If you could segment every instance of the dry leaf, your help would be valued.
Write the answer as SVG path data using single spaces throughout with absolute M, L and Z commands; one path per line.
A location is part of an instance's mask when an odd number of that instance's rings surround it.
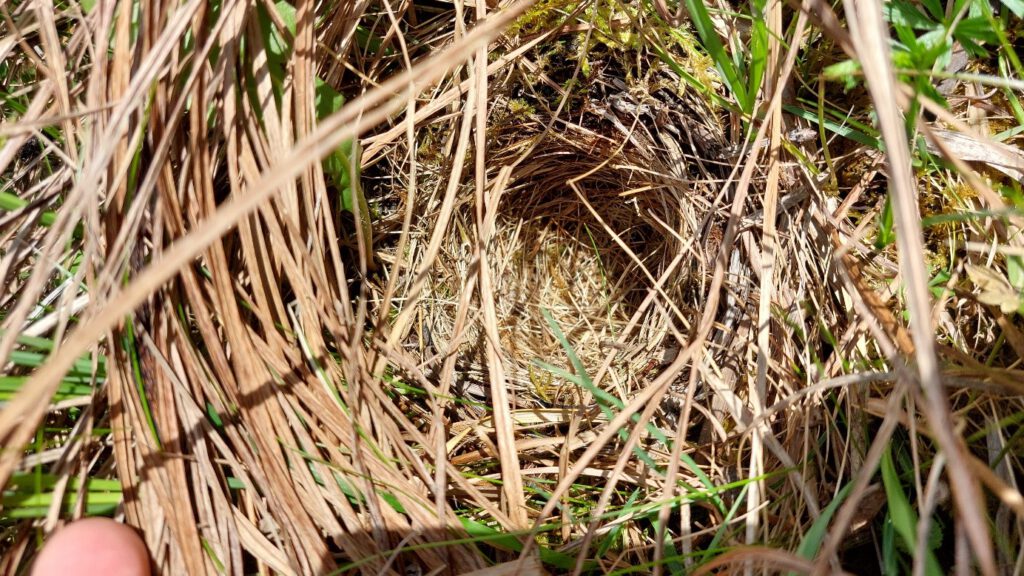
M 932 127 L 930 131 L 935 137 L 941 139 L 944 146 L 961 159 L 968 162 L 980 162 L 1020 182 L 1024 182 L 1024 153 L 1018 148 L 961 132 L 941 129 Z M 941 155 L 940 149 L 929 141 L 928 150 L 933 153 Z
M 990 268 L 974 265 L 966 265 L 967 272 L 972 281 L 978 288 L 980 292 L 977 298 L 982 303 L 999 307 L 1004 314 L 1009 314 L 1018 310 L 1022 302 L 1021 294 L 1012 286 L 1004 275 Z

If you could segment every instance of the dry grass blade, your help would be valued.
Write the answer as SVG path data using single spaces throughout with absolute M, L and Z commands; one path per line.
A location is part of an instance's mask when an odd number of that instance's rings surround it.
M 74 331 L 60 351 L 32 376 L 21 393 L 0 414 L 0 438 L 8 448 L 0 457 L 0 484 L 8 478 L 18 457 L 18 451 L 13 449 L 26 443 L 61 378 L 75 360 L 122 317 L 142 303 L 154 290 L 176 274 L 179 269 L 299 173 L 309 160 L 322 157 L 343 141 L 357 136 L 369 127 L 379 122 L 402 104 L 403 100 L 394 100 L 392 95 L 399 89 L 408 85 L 428 86 L 480 45 L 485 45 L 513 18 L 529 5 L 530 1 L 521 1 L 514 7 L 497 13 L 494 18 L 475 28 L 467 37 L 447 51 L 382 85 L 366 96 L 352 102 L 320 125 L 318 131 L 299 143 L 278 163 L 279 168 L 270 172 L 244 196 L 225 204 L 198 229 L 163 254 L 162 259 L 144 271 L 91 321 Z M 390 100 L 391 104 L 378 108 L 374 106 Z
M 994 575 L 997 571 L 987 525 L 981 514 L 981 496 L 978 484 L 970 475 L 962 440 L 955 435 L 948 402 L 940 378 L 931 319 L 931 308 L 927 285 L 928 281 L 921 256 L 925 252 L 913 176 L 910 167 L 910 154 L 901 113 L 896 106 L 898 92 L 889 54 L 888 39 L 882 16 L 882 6 L 879 0 L 865 2 L 845 2 L 855 49 L 862 63 L 868 85 L 878 114 L 879 124 L 886 146 L 893 208 L 897 222 L 900 263 L 906 285 L 918 373 L 925 398 L 928 420 L 937 432 L 938 443 L 949 462 L 948 469 L 958 510 L 983 573 Z
M 839 573 L 876 563 L 887 572 L 1000 571 L 1023 562 L 1020 436 L 1024 295 L 1020 184 L 1021 64 L 1014 48 L 1024 21 L 984 0 L 849 2 L 840 15 L 820 0 L 629 2 L 613 0 L 476 1 L 157 0 L 150 1 L 0 3 L 0 574 L 26 573 L 56 530 L 83 516 L 108 516 L 137 528 L 159 573 L 406 574 Z
M 496 215 L 507 181 L 507 171 L 500 174 L 492 190 L 488 188 L 487 173 L 488 150 L 487 135 L 488 100 L 487 47 L 481 46 L 474 59 L 473 77 L 476 81 L 475 148 L 475 170 L 476 230 L 478 237 L 476 245 L 476 259 L 479 264 L 479 290 L 487 337 L 486 354 L 491 390 L 497 445 L 501 462 L 503 494 L 509 516 L 512 520 L 514 529 L 521 530 L 528 526 L 528 518 L 519 458 L 516 448 L 514 434 L 515 425 L 510 413 L 513 405 L 500 352 L 501 344 L 498 328 L 487 248 L 491 243 Z M 476 18 L 482 21 L 486 15 L 486 4 L 476 2 Z
M 243 394 L 264 394 L 245 381 L 254 383 L 267 379 L 257 367 L 272 358 L 262 351 L 262 361 L 231 302 L 235 288 L 228 280 L 230 267 L 221 244 L 217 243 L 220 236 L 241 222 L 242 238 L 251 237 L 251 225 L 242 219 L 284 186 L 284 195 L 278 200 L 294 218 L 302 208 L 294 196 L 288 194 L 291 182 L 344 139 L 353 137 L 387 117 L 398 105 L 393 95 L 399 86 L 418 91 L 439 79 L 473 51 L 487 44 L 505 25 L 529 4 L 522 3 L 506 11 L 498 11 L 450 49 L 393 78 L 365 96 L 351 103 L 307 136 L 298 127 L 299 143 L 292 147 L 284 135 L 289 129 L 287 121 L 281 120 L 283 130 L 270 133 L 269 145 L 284 154 L 279 169 L 266 171 L 262 179 L 252 167 L 251 149 L 237 149 L 233 156 L 241 161 L 238 167 L 250 184 L 244 194 L 235 194 L 235 199 L 213 212 L 213 191 L 207 144 L 202 137 L 202 125 L 192 125 L 192 148 L 198 155 L 191 164 L 194 169 L 192 183 L 201 195 L 211 201 L 200 210 L 212 212 L 205 220 L 188 222 L 195 229 L 169 248 L 160 251 L 153 264 L 119 293 L 114 288 L 108 304 L 98 298 L 87 313 L 88 320 L 71 334 L 58 353 L 37 370 L 0 414 L 5 450 L 2 456 L 2 477 L 7 480 L 18 463 L 20 450 L 32 434 L 61 378 L 79 355 L 135 308 L 142 304 L 155 290 L 182 270 L 205 249 L 212 248 L 203 255 L 217 283 L 213 289 L 223 295 L 207 305 L 220 310 L 231 352 L 231 358 L 221 357 L 212 368 L 225 385 L 236 375 L 241 378 Z M 300 505 L 301 494 L 318 491 L 312 476 L 299 474 L 295 479 L 300 483 L 292 489 L 289 473 L 277 463 L 283 455 L 273 443 L 299 433 L 291 442 L 307 446 L 313 446 L 313 438 L 302 439 L 304 427 L 286 423 L 287 415 L 272 403 L 251 407 L 246 417 L 251 418 L 257 444 L 262 442 L 263 429 L 278 438 L 261 445 L 258 454 L 240 454 L 256 485 L 268 487 L 272 506 L 279 512 L 280 530 L 275 537 L 287 540 L 288 564 L 297 572 L 325 572 L 334 568 L 311 520 L 335 533 L 341 530 L 322 500 L 306 499 L 306 507 Z M 131 357 L 117 355 L 119 369 L 110 374 L 111 401 L 117 406 L 133 406 L 126 416 L 114 416 L 118 464 L 123 478 L 132 479 L 144 465 L 161 459 L 160 452 L 168 449 L 174 452 L 203 450 L 202 441 L 191 446 L 180 445 L 174 435 L 165 436 L 158 445 L 151 442 L 127 443 L 122 431 L 146 426 L 150 411 L 156 416 L 155 425 L 166 434 L 182 425 L 189 429 L 189 422 L 176 415 L 193 400 L 187 396 L 174 400 L 171 388 L 186 380 L 198 384 L 195 373 L 186 375 L 162 358 L 163 350 L 172 350 L 176 345 L 165 342 L 167 326 L 152 324 L 153 337 L 161 340 L 142 356 L 150 405 L 140 402 L 130 383 L 134 377 L 124 369 L 132 365 Z M 211 566 L 200 548 L 195 519 L 184 509 L 174 506 L 173 501 L 190 501 L 185 485 L 188 468 L 171 459 L 154 472 L 154 484 L 143 484 L 127 511 L 133 522 L 144 527 L 158 564 L 177 572 L 200 573 Z M 155 171 L 148 174 L 150 185 L 157 182 L 165 199 L 179 203 L 170 172 L 164 171 L 154 178 Z M 285 219 L 283 229 L 270 228 L 272 242 L 295 245 L 296 236 Z M 241 559 L 236 548 L 231 551 L 230 536 L 226 539 L 216 538 L 229 549 L 218 548 L 221 559 L 240 569 Z M 221 525 L 222 513 L 199 524 L 218 528 L 221 538 L 237 528 Z M 168 213 L 172 229 L 183 227 L 182 216 L 194 218 L 195 214 L 174 214 L 183 210 L 172 206 Z M 374 526 L 396 525 L 398 518 L 393 515 L 385 520 L 386 511 L 378 509 L 373 518 Z M 174 318 L 174 312 L 148 306 L 143 313 L 146 318 Z M 471 558 L 455 553 L 452 558 L 465 567 L 478 566 Z M 200 103 L 208 94 L 200 80 L 192 103 Z M 201 286 L 191 282 L 194 305 L 202 304 Z M 205 482 L 220 482 L 211 469 L 198 472 Z M 264 561 L 273 566 L 281 566 L 281 557 L 269 552 Z M 219 501 L 214 507 L 200 506 L 198 512 L 225 510 L 225 501 Z M 299 91 L 293 98 L 312 103 L 313 95 Z M 171 130 L 161 142 L 165 150 L 174 144 Z M 315 349 L 323 349 L 323 345 L 307 333 L 307 343 Z M 366 462 L 363 466 L 365 478 L 383 478 L 381 472 L 366 471 Z M 331 505 L 340 506 L 345 497 L 336 490 Z M 250 244 L 250 254 L 258 261 L 261 248 Z M 202 331 L 216 339 L 214 326 L 207 324 Z M 283 257 L 279 263 L 294 270 L 296 263 Z M 177 14 L 178 22 L 186 21 L 190 13 L 185 10 Z M 303 311 L 305 325 L 313 325 L 307 314 L 313 311 L 305 307 Z M 159 529 L 165 521 L 170 528 L 170 538 Z M 94 159 L 99 166 L 106 160 L 101 152 Z M 417 510 L 407 507 L 410 514 L 424 520 Z M 165 33 L 172 38 L 176 32 L 172 25 Z M 247 551 L 261 558 L 263 554 L 250 547 Z M 320 468 L 321 477 L 332 474 L 328 469 Z M 242 183 L 236 176 L 231 185 L 237 188 Z M 356 548 L 348 550 L 350 557 L 358 557 Z M 317 177 L 307 174 L 306 186 Z M 129 114 L 132 108 L 122 108 L 120 114 Z M 65 210 L 61 215 L 70 217 L 74 212 Z M 376 490 L 371 482 L 368 492 L 375 494 Z M 254 546 L 256 541 L 249 537 L 245 542 Z M 293 289 L 302 290 L 300 283 L 293 283 Z M 227 9 L 221 17 L 228 17 L 233 13 Z M 138 101 L 137 97 L 127 97 L 126 102 Z M 172 341 L 183 337 L 180 333 L 171 337 Z M 313 214 L 314 208 L 308 206 L 306 214 Z M 144 339 L 152 336 L 142 328 Z M 439 538 L 444 534 L 431 534 L 429 538 Z M 308 108 L 300 117 L 310 117 Z M 192 114 L 191 119 L 201 121 L 201 117 Z M 240 468 L 233 473 L 245 477 Z M 212 494 L 217 499 L 219 487 Z M 431 557 L 430 551 L 419 554 Z M 31 303 L 31 297 L 21 302 Z
M 734 564 L 755 562 L 778 571 L 786 570 L 799 573 L 810 573 L 813 567 L 811 563 L 788 554 L 782 551 L 768 548 L 756 547 L 749 547 L 731 551 L 702 566 L 698 571 L 694 572 L 695 576 L 699 576 L 712 573 L 716 569 Z M 844 571 L 837 574 L 846 574 Z

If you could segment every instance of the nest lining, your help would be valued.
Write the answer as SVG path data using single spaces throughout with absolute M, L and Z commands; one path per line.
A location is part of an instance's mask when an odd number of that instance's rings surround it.
M 706 177 L 706 168 L 685 159 L 705 153 L 686 144 L 669 147 L 660 137 L 622 132 L 625 122 L 608 117 L 607 106 L 589 105 L 579 124 L 567 124 L 558 136 L 545 136 L 525 160 L 518 163 L 507 189 L 503 192 L 488 253 L 504 369 L 517 406 L 545 406 L 575 404 L 585 395 L 579 387 L 538 367 L 538 361 L 573 371 L 566 354 L 541 311 L 547 311 L 558 325 L 591 377 L 611 367 L 603 387 L 625 400 L 636 381 L 668 358 L 682 336 L 677 330 L 691 326 L 701 306 L 695 288 L 707 270 L 702 240 L 714 192 Z M 475 224 L 472 196 L 461 202 L 428 283 L 434 297 L 424 299 L 432 343 L 421 359 L 425 364 L 436 363 L 452 341 L 459 296 L 466 287 L 472 271 L 470 236 Z M 457 390 L 485 403 L 489 394 L 479 310 L 474 306 L 458 355 Z M 546 119 L 534 117 L 525 122 L 492 125 L 489 138 L 498 152 L 491 154 L 492 172 L 513 162 L 525 145 L 541 134 Z M 434 218 L 421 218 L 418 233 L 425 239 L 433 231 Z M 704 132 L 721 131 L 712 115 L 706 115 Z M 660 291 L 659 297 L 649 298 L 652 288 Z M 652 105 L 632 109 L 652 110 Z

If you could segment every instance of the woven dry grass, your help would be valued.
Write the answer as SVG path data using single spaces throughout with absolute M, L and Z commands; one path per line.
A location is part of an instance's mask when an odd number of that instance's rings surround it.
M 547 136 L 540 118 L 506 119 L 505 134 L 491 134 L 497 150 L 490 163 L 494 178 L 508 168 L 508 185 L 493 208 L 494 232 L 489 251 L 490 271 L 494 279 L 496 327 L 509 378 L 528 407 L 532 398 L 551 405 L 564 392 L 563 405 L 576 398 L 568 383 L 534 366 L 534 361 L 565 357 L 541 310 L 547 310 L 573 343 L 575 353 L 590 367 L 613 363 L 632 375 L 671 356 L 673 332 L 693 318 L 693 296 L 708 268 L 703 244 L 695 246 L 702 227 L 710 228 L 712 184 L 671 175 L 664 150 L 655 143 L 633 144 L 628 132 L 620 133 L 613 122 L 599 116 L 604 110 L 586 114 L 593 126 L 568 125 Z M 483 364 L 482 343 L 485 337 L 479 316 L 454 334 L 454 323 L 459 314 L 458 298 L 442 299 L 441 295 L 459 295 L 473 280 L 471 247 L 464 232 L 473 228 L 473 205 L 469 198 L 458 203 L 451 232 L 442 241 L 439 257 L 429 281 L 432 301 L 425 306 L 424 318 L 439 365 L 455 342 L 465 363 Z M 432 220 L 422 219 L 422 237 L 431 230 Z M 663 306 L 649 296 L 652 291 L 670 303 Z M 528 146 L 528 155 L 518 156 Z
M 294 32 L 270 4 L 188 2 L 142 3 L 137 27 L 127 3 L 109 2 L 63 12 L 0 6 L 8 18 L 1 46 L 14 77 L 46 78 L 22 87 L 32 104 L 1 128 L 0 171 L 28 203 L 0 219 L 1 359 L 20 385 L 0 413 L 0 480 L 11 511 L 21 494 L 48 493 L 32 518 L 3 517 L 1 573 L 15 573 L 30 562 L 40 541 L 65 520 L 87 513 L 97 480 L 116 479 L 123 501 L 107 511 L 141 529 L 158 570 L 167 573 L 510 573 L 711 570 L 723 567 L 825 572 L 842 568 L 870 548 L 891 502 L 875 472 L 895 439 L 908 448 L 921 548 L 912 554 L 923 567 L 931 519 L 953 538 L 947 564 L 990 572 L 1020 563 L 1020 463 L 1006 424 L 1021 414 L 1019 359 L 1024 352 L 1019 318 L 978 300 L 961 278 L 981 258 L 970 251 L 935 301 L 918 269 L 952 237 L 1019 249 L 1019 218 L 960 220 L 922 235 L 912 190 L 941 184 L 887 167 L 883 155 L 853 144 L 833 155 L 781 108 L 797 54 L 776 39 L 815 39 L 881 65 L 869 82 L 888 152 L 907 151 L 896 106 L 912 96 L 898 96 L 868 9 L 849 8 L 850 32 L 817 5 L 813 34 L 804 15 L 773 3 L 767 15 L 774 38 L 757 122 L 715 104 L 729 95 L 711 81 L 700 93 L 650 49 L 607 44 L 590 69 L 566 56 L 598 26 L 562 27 L 563 17 L 516 22 L 532 3 L 478 4 L 296 3 Z M 319 159 L 359 138 L 367 204 L 349 213 Z M 946 176 L 974 190 L 943 208 L 1004 213 L 1006 205 L 971 166 Z M 869 242 L 889 171 L 901 243 L 878 250 Z M 843 497 L 814 561 L 797 552 L 836 495 Z M 708 78 L 710 65 L 679 42 L 670 56 L 692 77 Z M 657 43 L 654 14 L 613 20 L 616 27 Z M 317 78 L 354 98 L 321 118 Z M 280 69 L 260 22 L 269 20 L 294 47 Z M 42 336 L 60 345 L 35 367 L 14 362 Z M 372 217 L 372 239 L 357 224 L 367 207 Z M 89 388 L 78 396 L 64 394 L 72 384 Z M 45 428 L 61 431 L 32 445 Z M 40 40 L 42 57 L 22 37 Z

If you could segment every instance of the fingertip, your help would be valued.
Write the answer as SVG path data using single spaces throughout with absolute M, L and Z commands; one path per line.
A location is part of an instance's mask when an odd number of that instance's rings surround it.
M 88 518 L 71 523 L 56 531 L 49 539 L 36 559 L 31 572 L 32 576 L 69 576 L 73 574 L 83 576 L 150 576 L 150 567 L 148 551 L 139 535 L 130 527 L 106 518 Z

